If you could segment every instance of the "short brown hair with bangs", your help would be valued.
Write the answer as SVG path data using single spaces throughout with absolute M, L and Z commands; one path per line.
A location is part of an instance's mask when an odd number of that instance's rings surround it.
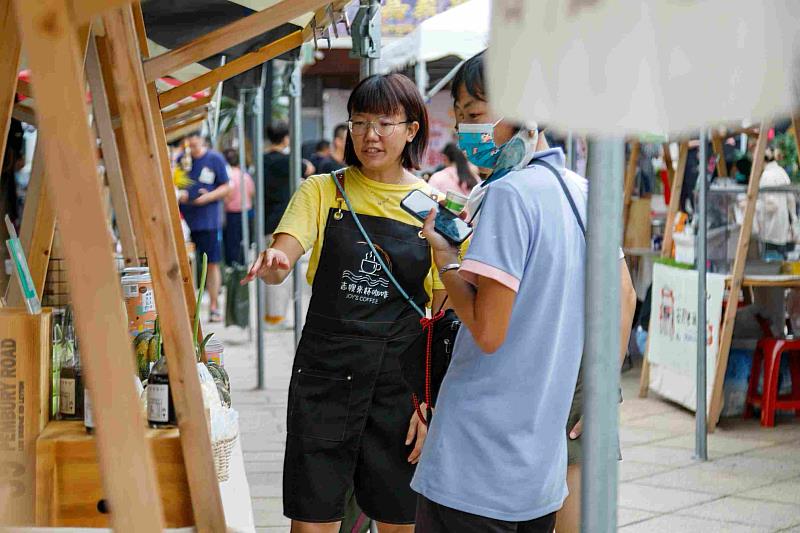
M 393 73 L 386 75 L 373 75 L 362 80 L 353 90 L 348 100 L 347 109 L 350 117 L 355 113 L 368 113 L 382 115 L 390 115 L 404 112 L 409 122 L 419 122 L 419 129 L 413 140 L 405 145 L 401 159 L 402 166 L 407 169 L 419 169 L 428 141 L 429 129 L 427 109 L 416 85 L 407 77 L 401 74 Z M 357 157 L 349 130 L 348 129 L 344 153 L 345 163 L 354 166 L 360 166 L 361 162 Z

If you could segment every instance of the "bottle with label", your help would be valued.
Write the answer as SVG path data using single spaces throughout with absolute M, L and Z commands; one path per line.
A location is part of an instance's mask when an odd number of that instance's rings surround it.
M 83 416 L 84 398 L 81 365 L 78 344 L 74 334 L 74 330 L 72 326 L 68 326 L 67 331 L 67 340 L 73 344 L 74 348 L 63 365 L 60 372 L 59 387 L 59 409 L 60 419 L 65 420 L 82 420 Z
M 84 426 L 87 434 L 93 434 L 95 426 L 94 425 L 92 406 L 88 388 L 84 387 Z
M 65 318 L 65 311 L 61 309 L 53 309 L 52 351 L 51 377 L 51 409 L 50 411 L 51 419 L 57 419 L 59 414 L 59 407 L 60 391 L 59 391 L 61 367 L 65 361 L 70 348 L 67 343 L 65 336 L 66 319 Z
M 177 421 L 171 392 L 167 366 L 166 354 L 162 356 L 153 367 L 148 378 L 147 391 L 147 416 L 149 425 L 154 428 L 172 427 L 177 425 Z

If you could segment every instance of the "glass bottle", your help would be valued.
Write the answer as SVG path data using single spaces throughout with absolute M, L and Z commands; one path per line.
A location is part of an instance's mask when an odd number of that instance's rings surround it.
M 148 377 L 147 392 L 147 416 L 149 425 L 154 428 L 160 428 L 176 426 L 177 422 L 174 405 L 169 383 L 166 354 L 164 354 L 154 365 Z
M 59 414 L 60 376 L 60 372 L 62 365 L 66 358 L 67 345 L 64 332 L 66 320 L 65 317 L 65 311 L 61 309 L 54 309 L 53 316 L 52 349 L 51 382 L 51 408 L 50 413 L 51 419 L 57 419 Z
M 84 401 L 82 377 L 78 344 L 74 334 L 74 330 L 71 325 L 67 327 L 66 341 L 75 347 L 68 355 L 68 357 L 61 369 L 59 383 L 59 408 L 60 418 L 64 420 L 83 420 L 83 405 Z

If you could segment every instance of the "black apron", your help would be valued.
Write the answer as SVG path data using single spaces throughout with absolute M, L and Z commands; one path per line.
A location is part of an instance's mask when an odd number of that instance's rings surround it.
M 413 523 L 416 497 L 408 485 L 415 468 L 406 462 L 410 449 L 404 442 L 413 408 L 410 391 L 401 378 L 399 356 L 420 333 L 419 317 L 382 273 L 349 212 L 334 208 L 329 211 L 322 251 L 315 277 L 307 319 L 296 355 L 290 384 L 287 427 L 288 432 L 284 476 L 284 511 L 291 518 L 307 521 L 334 521 L 342 518 L 345 492 L 353 485 L 360 506 L 371 518 L 392 523 Z M 386 218 L 358 214 L 359 219 L 394 275 L 419 306 L 424 308 L 428 300 L 424 285 L 431 267 L 431 252 L 418 227 Z

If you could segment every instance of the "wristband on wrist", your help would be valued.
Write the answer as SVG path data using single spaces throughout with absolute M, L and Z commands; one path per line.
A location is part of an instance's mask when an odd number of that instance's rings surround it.
M 440 277 L 442 276 L 447 272 L 452 270 L 456 270 L 460 269 L 461 265 L 457 263 L 451 263 L 444 266 L 439 270 L 439 272 Z

